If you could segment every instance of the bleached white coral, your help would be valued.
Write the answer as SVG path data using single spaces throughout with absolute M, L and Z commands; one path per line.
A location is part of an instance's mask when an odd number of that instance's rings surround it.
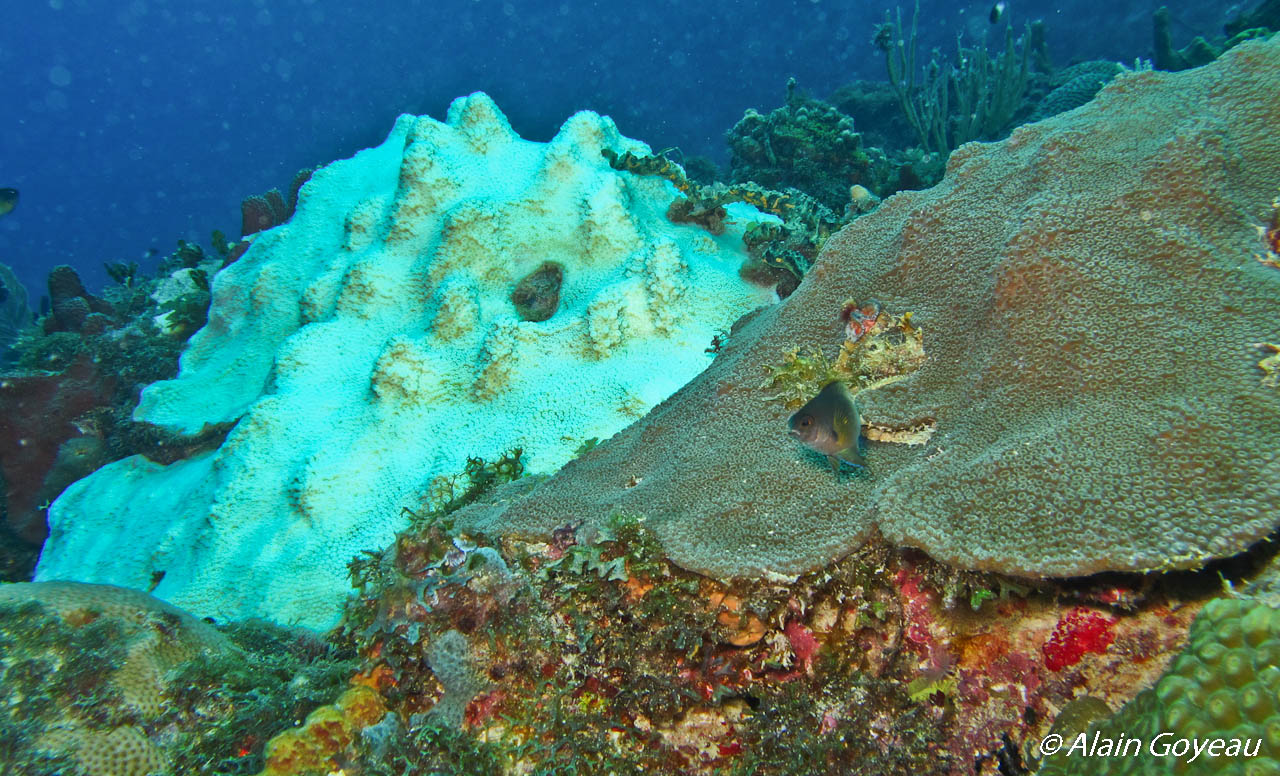
M 454 101 L 446 121 L 403 115 L 384 144 L 318 170 L 303 188 L 292 221 L 258 235 L 244 257 L 214 277 L 209 324 L 192 338 L 177 378 L 146 388 L 136 418 L 187 434 L 217 423 L 237 422 L 220 449 L 163 467 L 137 457 L 115 462 L 71 487 L 50 510 L 51 534 L 38 573 L 40 579 L 78 579 L 146 588 L 164 571 L 155 593 L 200 614 L 221 617 L 262 616 L 322 627 L 335 623 L 347 586 L 346 562 L 363 550 L 383 547 L 404 524 L 403 507 L 418 508 L 434 478 L 460 471 L 467 456 L 495 457 L 511 447 L 522 446 L 529 472 L 551 472 L 566 462 L 585 439 L 610 436 L 696 375 L 709 362 L 704 350 L 716 331 L 775 295 L 741 280 L 742 230 L 763 217 L 743 207 L 720 238 L 664 218 L 676 191 L 666 180 L 615 171 L 600 150 L 648 152 L 642 144 L 622 137 L 611 120 L 586 112 L 573 116 L 549 144 L 521 140 L 488 96 L 477 94 Z M 518 282 L 548 260 L 564 267 L 558 308 L 547 321 L 521 321 L 510 297 Z

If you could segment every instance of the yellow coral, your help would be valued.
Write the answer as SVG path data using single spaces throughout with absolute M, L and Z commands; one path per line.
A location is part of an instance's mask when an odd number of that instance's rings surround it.
M 361 729 L 379 722 L 387 711 L 380 694 L 364 684 L 354 684 L 333 704 L 315 709 L 300 727 L 284 731 L 270 740 L 265 748 L 266 766 L 257 776 L 303 776 L 307 774 L 325 774 L 330 772 L 333 758 L 352 744 Z
M 1269 343 L 1258 343 L 1257 346 L 1272 353 L 1258 362 L 1258 366 L 1264 374 L 1261 380 L 1262 385 L 1268 387 L 1280 387 L 1280 346 Z

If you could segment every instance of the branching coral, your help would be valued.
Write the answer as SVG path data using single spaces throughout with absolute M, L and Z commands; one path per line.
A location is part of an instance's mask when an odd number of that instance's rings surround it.
M 900 8 L 895 21 L 886 11 L 886 21 L 875 30 L 874 43 L 885 56 L 889 81 L 895 92 L 902 110 L 924 149 L 933 152 L 948 152 L 971 140 L 999 138 L 1006 131 L 1021 105 L 1027 86 L 1032 58 L 1032 40 L 1043 44 L 1043 33 L 1035 35 L 1028 25 L 1024 42 L 1016 41 L 1011 27 L 1006 29 L 1003 51 L 993 58 L 984 47 L 965 48 L 958 43 L 954 64 L 932 59 L 923 82 L 916 81 L 920 77 L 916 61 L 916 35 L 919 7 L 917 2 L 910 29 L 904 36 Z

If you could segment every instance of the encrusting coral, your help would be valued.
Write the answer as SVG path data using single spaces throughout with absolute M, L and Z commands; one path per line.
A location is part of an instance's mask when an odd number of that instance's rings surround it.
M 250 772 L 264 762 L 264 745 L 285 719 L 300 718 L 335 697 L 355 669 L 312 634 L 259 622 L 235 624 L 224 631 L 143 592 L 118 587 L 67 582 L 0 584 L 0 763 L 25 776 L 153 776 L 164 773 L 191 776 Z M 337 708 L 352 705 L 343 695 Z
M 1280 442 L 1280 394 L 1262 385 L 1256 343 L 1274 341 L 1280 319 L 1280 275 L 1256 260 L 1256 223 L 1267 215 L 1279 172 L 1280 40 L 1242 44 L 1208 67 L 1183 73 L 1127 72 L 1078 110 L 1019 129 L 1004 142 L 966 145 L 953 154 L 945 180 L 929 191 L 898 194 L 833 237 L 798 289 L 782 304 L 741 318 L 711 368 L 636 424 L 596 447 L 526 494 L 457 513 L 460 529 L 546 537 L 569 515 L 596 525 L 618 511 L 642 515 L 678 565 L 717 576 L 794 575 L 829 563 L 879 530 L 886 538 L 962 567 L 1033 576 L 1073 576 L 1101 571 L 1187 568 L 1238 552 L 1274 530 L 1280 469 L 1272 453 Z M 866 472 L 838 479 L 785 435 L 787 408 L 760 384 L 788 353 L 818 351 L 831 359 L 846 338 L 840 313 L 848 299 L 871 300 L 923 330 L 924 364 L 903 378 L 859 394 L 866 430 L 935 427 L 926 445 L 870 443 Z
M 376 691 L 364 684 L 356 683 L 346 690 L 334 704 L 323 706 L 310 713 L 300 726 L 285 731 L 273 737 L 267 744 L 265 751 L 266 765 L 258 776 L 299 776 L 310 773 L 331 774 L 330 763 L 357 740 L 363 730 L 381 721 L 386 713 L 384 703 Z

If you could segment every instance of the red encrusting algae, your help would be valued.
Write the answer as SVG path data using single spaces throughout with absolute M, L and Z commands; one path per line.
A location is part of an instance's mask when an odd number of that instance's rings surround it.
M 1077 606 L 1060 619 L 1054 632 L 1042 649 L 1047 669 L 1056 672 L 1079 663 L 1086 653 L 1104 653 L 1114 639 L 1115 619 Z

